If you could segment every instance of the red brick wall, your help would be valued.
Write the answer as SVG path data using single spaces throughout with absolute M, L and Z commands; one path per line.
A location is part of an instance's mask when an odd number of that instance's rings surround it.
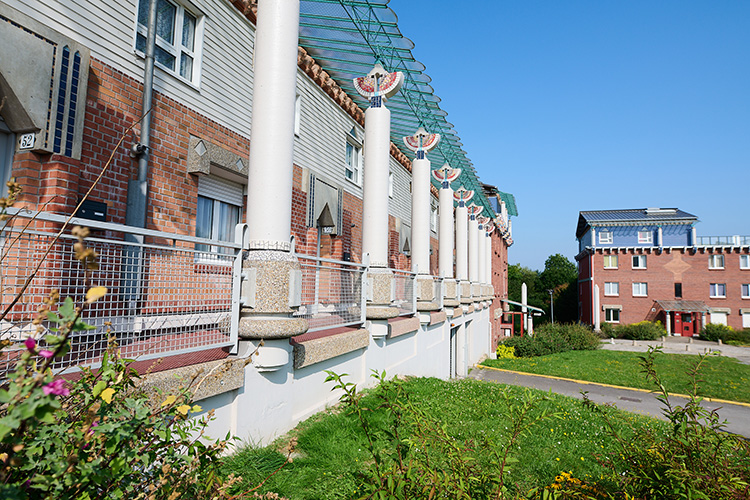
M 627 324 L 654 318 L 652 310 L 655 300 L 676 300 L 674 293 L 674 283 L 682 283 L 682 300 L 703 301 L 708 307 L 729 308 L 728 325 L 739 330 L 742 326 L 742 319 L 739 313 L 739 308 L 750 308 L 750 299 L 741 299 L 741 284 L 750 282 L 750 270 L 741 270 L 739 266 L 739 254 L 749 254 L 748 249 L 740 250 L 731 250 L 700 248 L 695 252 L 690 249 L 665 250 L 660 253 L 654 249 L 650 251 L 621 251 L 612 253 L 618 255 L 618 269 L 603 269 L 603 255 L 607 255 L 606 250 L 598 249 L 593 255 L 594 281 L 600 288 L 600 305 L 621 305 L 620 322 Z M 708 269 L 708 259 L 711 254 L 724 254 L 725 262 L 723 270 Z M 648 282 L 648 297 L 632 297 L 632 282 Z M 726 283 L 726 298 L 710 298 L 710 283 Z M 619 297 L 604 296 L 604 282 L 619 282 Z M 632 269 L 632 255 L 642 254 L 647 256 L 647 269 Z M 604 322 L 604 314 L 600 306 L 601 321 Z M 583 295 L 584 304 L 591 302 Z M 582 265 L 581 277 L 585 270 Z M 582 319 L 586 322 L 586 315 Z
M 490 309 L 491 336 L 491 348 L 494 350 L 501 339 L 502 335 L 501 327 L 502 323 L 502 315 L 496 312 L 498 309 L 503 310 L 503 304 L 500 299 L 507 299 L 508 295 L 507 270 L 508 262 L 508 247 L 507 243 L 497 231 L 492 234 L 491 240 L 492 262 L 492 274 L 491 279 L 494 290 L 495 298 L 491 304 Z

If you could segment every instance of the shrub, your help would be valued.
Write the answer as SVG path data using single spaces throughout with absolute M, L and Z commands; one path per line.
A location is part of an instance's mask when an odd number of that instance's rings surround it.
M 516 359 L 515 353 L 515 349 L 509 346 L 502 344 L 498 344 L 496 351 L 497 359 Z
M 735 333 L 735 331 L 730 327 L 722 324 L 708 323 L 703 328 L 700 333 L 700 339 L 703 340 L 715 342 L 719 340 L 725 341 L 730 340 L 739 340 L 732 338 L 726 338 Z
M 615 328 L 618 338 L 622 338 L 630 340 L 657 340 L 661 337 L 666 335 L 666 331 L 663 327 L 660 321 L 655 322 L 645 321 L 626 325 L 619 325 Z
M 610 323 L 604 322 L 601 326 L 599 333 L 599 337 L 602 339 L 606 339 L 615 338 L 616 334 L 614 326 Z
M 592 350 L 598 348 L 600 341 L 599 337 L 586 326 L 578 324 L 556 324 L 546 324 L 538 328 L 532 337 L 512 337 L 500 345 L 515 349 L 515 355 L 519 357 L 527 357 L 540 356 L 574 350 Z

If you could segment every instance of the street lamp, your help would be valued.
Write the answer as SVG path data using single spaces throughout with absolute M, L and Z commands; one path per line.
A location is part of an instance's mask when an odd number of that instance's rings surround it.
M 553 299 L 553 295 L 554 289 L 549 289 L 547 290 L 550 295 L 550 299 L 551 313 L 550 312 L 551 318 L 551 323 L 554 324 L 554 312 Z

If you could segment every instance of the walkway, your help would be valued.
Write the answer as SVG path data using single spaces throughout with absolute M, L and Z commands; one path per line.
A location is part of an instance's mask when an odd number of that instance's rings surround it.
M 612 404 L 623 410 L 663 419 L 662 407 L 654 394 L 642 389 L 626 389 L 604 384 L 539 375 L 532 375 L 519 372 L 476 366 L 468 376 L 470 378 L 511 385 L 523 386 L 582 399 L 581 392 L 587 390 L 589 399 L 600 404 Z M 702 354 L 705 349 L 711 349 L 736 358 L 745 364 L 750 364 L 750 348 L 719 345 L 717 343 L 694 340 L 691 344 L 688 338 L 678 337 L 666 338 L 663 349 L 664 353 Z M 702 405 L 709 410 L 717 409 L 720 419 L 728 421 L 725 430 L 750 438 L 750 404 L 703 399 Z M 646 352 L 649 345 L 661 345 L 661 341 L 651 342 L 635 342 L 615 339 L 613 343 L 602 343 L 602 349 Z M 686 402 L 685 398 L 670 396 L 673 405 L 682 405 Z

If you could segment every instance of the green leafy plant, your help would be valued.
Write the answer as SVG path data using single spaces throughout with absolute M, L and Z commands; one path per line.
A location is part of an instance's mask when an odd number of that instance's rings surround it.
M 618 338 L 622 338 L 630 340 L 656 340 L 666 335 L 666 331 L 660 321 L 653 322 L 647 321 L 644 321 L 625 325 L 618 325 L 615 329 Z
M 515 353 L 515 349 L 513 347 L 502 344 L 497 345 L 496 353 L 497 359 L 516 359 Z
M 535 331 L 533 336 L 512 337 L 504 341 L 502 345 L 515 350 L 515 355 L 519 357 L 528 357 L 541 356 L 575 350 L 590 350 L 597 349 L 600 344 L 600 339 L 590 328 L 579 324 L 558 324 L 546 324 L 541 326 Z

